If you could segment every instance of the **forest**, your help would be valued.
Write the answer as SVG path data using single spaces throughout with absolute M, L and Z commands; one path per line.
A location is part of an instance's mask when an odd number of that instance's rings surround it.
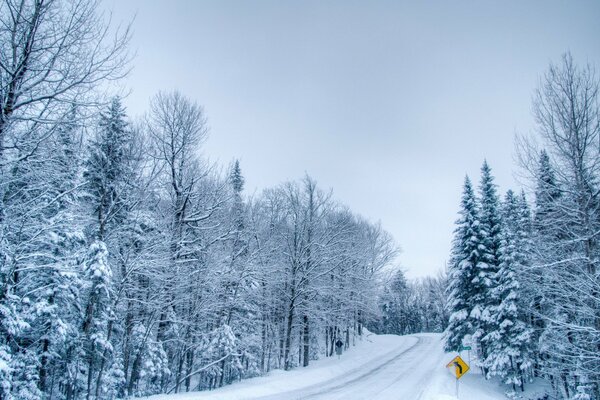
M 489 165 L 484 161 L 478 193 L 466 177 L 447 271 L 419 280 L 408 280 L 396 262 L 400 248 L 382 227 L 347 208 L 309 174 L 248 196 L 241 162 L 218 165 L 201 154 L 209 135 L 208 117 L 199 102 L 175 89 L 156 93 L 142 118 L 130 118 L 119 94 L 134 60 L 129 48 L 131 26 L 113 27 L 95 0 L 1 0 L 0 5 L 0 399 L 111 399 L 212 389 L 278 369 L 286 370 L 308 366 L 312 360 L 332 356 L 336 339 L 351 347 L 365 331 L 403 335 L 418 332 L 445 332 L 446 351 L 455 351 L 470 341 L 475 345 L 485 377 L 499 376 L 515 394 L 535 376 L 550 381 L 556 398 L 579 400 L 600 399 L 600 278 L 598 270 L 600 219 L 600 147 L 599 82 L 592 66 L 578 66 L 569 54 L 549 68 L 533 99 L 538 136 L 518 138 L 519 167 L 527 173 L 532 190 L 508 191 L 501 200 Z
M 600 276 L 598 269 L 600 221 L 600 119 L 598 97 L 600 83 L 592 66 L 578 66 L 567 52 L 559 63 L 550 65 L 534 95 L 533 112 L 537 126 L 535 137 L 522 136 L 517 139 L 518 161 L 530 181 L 531 202 L 523 189 L 518 194 L 509 189 L 501 200 L 490 167 L 484 161 L 477 193 L 467 175 L 465 179 L 449 266 L 447 310 L 450 315 L 445 337 L 447 351 L 457 351 L 467 343 L 476 345 L 480 367 L 486 377 L 498 376 L 511 388 L 514 395 L 536 376 L 550 381 L 554 399 L 588 400 L 600 398 Z
M 160 92 L 151 100 L 145 117 L 132 122 L 119 98 L 105 89 L 125 78 L 130 62 L 127 46 L 131 31 L 125 29 L 112 36 L 98 12 L 98 2 L 74 1 L 2 1 L 0 8 L 0 102 L 0 399 L 105 399 L 214 388 L 278 368 L 286 370 L 332 354 L 335 340 L 342 337 L 347 347 L 378 314 L 379 272 L 393 262 L 398 250 L 389 234 L 333 199 L 330 191 L 320 189 L 310 176 L 273 187 L 252 198 L 244 195 L 244 177 L 238 161 L 222 168 L 200 156 L 202 145 L 208 136 L 207 119 L 202 107 L 177 91 Z

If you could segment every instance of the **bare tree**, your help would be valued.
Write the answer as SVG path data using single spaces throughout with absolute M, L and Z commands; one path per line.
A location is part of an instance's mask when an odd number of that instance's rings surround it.
M 551 65 L 535 95 L 533 110 L 538 130 L 547 153 L 542 153 L 542 162 L 536 176 L 538 187 L 536 194 L 538 228 L 536 233 L 535 254 L 532 277 L 542 277 L 543 307 L 538 306 L 532 312 L 546 323 L 542 340 L 552 344 L 554 350 L 545 361 L 546 371 L 552 378 L 556 389 L 564 398 L 584 394 L 595 398 L 600 396 L 600 278 L 598 267 L 600 260 L 600 106 L 598 99 L 600 84 L 593 68 L 589 66 L 580 67 L 575 64 L 570 54 L 566 54 L 559 65 Z
M 158 166 L 158 182 L 161 200 L 161 213 L 164 219 L 165 250 L 163 275 L 160 279 L 164 281 L 165 297 L 158 321 L 157 340 L 169 342 L 168 349 L 170 368 L 175 374 L 174 391 L 178 392 L 184 376 L 184 367 L 192 371 L 201 331 L 196 324 L 206 324 L 207 319 L 213 318 L 215 303 L 207 293 L 212 277 L 208 265 L 208 249 L 216 243 L 220 243 L 229 237 L 228 228 L 221 219 L 221 213 L 226 209 L 230 195 L 227 181 L 219 179 L 211 166 L 201 160 L 199 152 L 201 143 L 206 139 L 208 131 L 203 111 L 199 105 L 189 100 L 178 92 L 158 94 L 153 100 L 147 119 L 147 128 L 153 144 L 153 154 Z M 169 314 L 189 323 L 179 327 L 177 341 L 167 337 L 167 332 L 174 323 Z M 188 390 L 190 384 L 188 379 L 186 385 Z
M 93 104 L 97 99 L 93 98 L 97 85 L 123 77 L 127 72 L 126 66 L 129 60 L 127 45 L 130 38 L 129 27 L 111 34 L 110 25 L 99 12 L 99 0 L 3 0 L 0 4 L 0 165 L 7 162 L 5 152 L 9 150 L 20 152 L 20 157 L 26 157 L 24 141 L 33 140 L 27 148 L 29 152 L 34 151 L 37 142 L 45 136 L 31 137 L 38 127 L 53 125 L 74 105 L 80 106 Z M 28 129 L 22 129 L 17 125 L 26 125 Z

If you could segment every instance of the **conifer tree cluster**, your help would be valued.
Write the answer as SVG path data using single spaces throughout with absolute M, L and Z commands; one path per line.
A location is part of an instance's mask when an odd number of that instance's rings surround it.
M 485 161 L 481 170 L 481 180 L 477 197 L 468 176 L 465 178 L 459 218 L 457 222 L 449 267 L 449 285 L 447 306 L 451 315 L 445 338 L 447 351 L 461 351 L 465 338 L 469 337 L 476 344 L 481 367 L 488 376 L 498 375 L 514 389 L 523 386 L 525 379 L 531 375 L 531 330 L 526 323 L 526 315 L 519 288 L 521 275 L 530 257 L 524 244 L 529 238 L 529 209 L 524 194 L 518 197 L 509 190 L 503 202 L 499 200 L 490 167 Z
M 382 334 L 392 334 L 403 335 L 424 332 L 443 332 L 448 324 L 448 315 L 445 300 L 445 292 L 447 284 L 447 277 L 441 273 L 434 277 L 427 277 L 415 280 L 407 280 L 401 270 L 395 270 L 384 282 L 379 295 L 379 309 L 380 317 L 368 326 L 371 331 Z
M 451 315 L 445 335 L 447 351 L 458 351 L 467 337 L 471 337 L 478 350 L 479 364 L 487 376 L 500 376 L 514 390 L 532 377 L 542 377 L 550 381 L 555 398 L 583 400 L 600 398 L 600 276 L 598 268 L 600 220 L 600 204 L 598 200 L 600 176 L 600 110 L 598 98 L 600 85 L 592 67 L 578 67 L 567 53 L 559 65 L 551 65 L 535 95 L 534 112 L 542 148 L 525 139 L 520 144 L 520 159 L 531 176 L 535 198 L 532 211 L 523 193 L 518 195 L 509 190 L 502 202 L 498 200 L 489 167 L 483 164 L 479 195 L 475 196 L 470 180 L 466 179 L 455 233 L 449 270 L 448 308 Z

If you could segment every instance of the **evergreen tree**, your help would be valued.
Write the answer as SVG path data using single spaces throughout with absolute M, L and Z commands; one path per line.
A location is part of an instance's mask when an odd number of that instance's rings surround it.
M 558 202 L 561 196 L 561 193 L 556 180 L 555 173 L 551 164 L 550 159 L 546 151 L 542 149 L 538 162 L 538 169 L 536 175 L 535 202 L 535 207 L 534 226 L 539 234 L 548 235 L 553 235 L 552 230 L 556 228 L 550 221 L 556 220 L 558 211 Z
M 475 326 L 471 317 L 472 311 L 472 300 L 475 295 L 473 282 L 477 277 L 478 271 L 482 269 L 483 257 L 481 244 L 483 239 L 480 221 L 480 212 L 470 179 L 466 176 L 464 184 L 459 214 L 461 218 L 457 219 L 454 235 L 451 258 L 449 265 L 447 307 L 450 314 L 449 323 L 445 333 L 445 351 L 455 351 L 459 349 L 465 336 L 473 333 Z
M 130 129 L 126 120 L 126 114 L 119 98 L 114 98 L 107 111 L 100 115 L 99 128 L 95 138 L 90 145 L 90 154 L 86 164 L 86 170 L 83 177 L 88 181 L 89 202 L 93 205 L 96 221 L 94 231 L 91 235 L 101 240 L 106 240 L 107 224 L 121 222 L 126 211 L 125 204 L 125 199 L 127 181 L 131 178 L 131 173 L 128 169 L 129 155 L 132 138 Z
M 485 360 L 488 355 L 488 343 L 483 339 L 491 329 L 493 309 L 496 305 L 492 292 L 497 285 L 496 279 L 500 264 L 501 228 L 501 221 L 499 209 L 499 202 L 494 181 L 489 165 L 484 161 L 481 171 L 480 192 L 480 200 L 481 242 L 478 247 L 481 258 L 481 262 L 477 264 L 472 283 L 473 295 L 471 299 L 472 308 L 470 316 L 473 320 L 473 338 L 480 343 L 481 360 Z
M 103 363 L 107 353 L 112 353 L 112 345 L 107 338 L 107 325 L 110 319 L 114 318 L 111 306 L 111 298 L 114 294 L 112 288 L 112 272 L 108 262 L 108 249 L 103 241 L 94 241 L 91 245 L 84 266 L 84 275 L 86 282 L 84 289 L 86 301 L 85 314 L 82 329 L 85 341 L 83 349 L 86 366 L 86 396 L 88 400 L 94 397 L 93 390 L 93 380 L 99 372 L 99 365 Z M 106 393 L 99 393 L 101 386 L 96 384 L 95 397 L 106 396 Z
M 90 252 L 99 252 L 98 247 L 107 253 L 101 261 L 110 269 L 104 288 L 107 298 L 98 297 L 94 291 L 88 296 L 85 319 L 95 318 L 86 312 L 103 306 L 107 310 L 102 316 L 102 324 L 96 323 L 97 329 L 104 331 L 85 335 L 86 345 L 89 364 L 86 388 L 88 395 L 103 396 L 108 397 L 110 391 L 123 392 L 120 364 L 115 363 L 115 347 L 117 343 L 114 333 L 119 322 L 116 314 L 119 298 L 113 293 L 123 294 L 123 290 L 118 290 L 116 286 L 118 281 L 121 289 L 130 277 L 125 264 L 128 247 L 140 246 L 135 241 L 136 223 L 130 219 L 132 186 L 135 178 L 132 168 L 135 158 L 132 152 L 133 138 L 132 132 L 126 119 L 126 114 L 119 98 L 114 98 L 106 112 L 101 113 L 95 138 L 90 144 L 84 177 L 87 181 L 85 201 L 91 208 L 92 218 L 86 230 L 91 241 Z M 95 276 L 88 276 L 92 281 L 87 283 L 93 287 Z
M 560 248 L 558 244 L 561 228 L 559 223 L 561 219 L 560 210 L 561 192 L 559 188 L 551 161 L 546 151 L 542 150 L 537 161 L 535 188 L 535 203 L 533 217 L 528 225 L 529 238 L 526 244 L 531 258 L 535 258 L 535 263 L 540 265 L 551 263 L 559 257 Z M 538 374 L 542 371 L 544 362 L 549 356 L 546 351 L 546 347 L 542 346 L 541 339 L 546 327 L 544 316 L 550 308 L 553 301 L 553 297 L 550 292 L 542 289 L 549 286 L 560 285 L 560 281 L 554 282 L 555 275 L 545 268 L 531 267 L 522 272 L 523 278 L 522 297 L 528 313 L 529 325 L 533 327 L 532 341 L 538 348 L 538 356 L 535 360 L 534 372 Z
M 511 384 L 514 391 L 517 385 L 524 391 L 524 373 L 531 369 L 531 342 L 532 330 L 523 319 L 524 315 L 520 298 L 521 287 L 518 280 L 519 272 L 525 268 L 527 262 L 526 243 L 528 239 L 526 235 L 528 212 L 524 209 L 525 205 L 509 190 L 506 195 L 502 210 L 503 227 L 501 237 L 500 262 L 500 268 L 494 280 L 497 286 L 493 287 L 490 293 L 496 305 L 490 309 L 492 313 L 488 326 L 491 328 L 481 340 L 487 344 L 488 354 L 484 362 L 489 369 L 490 375 L 500 375 L 506 384 Z
M 409 286 L 404 274 L 401 270 L 396 270 L 388 285 L 386 285 L 382 298 L 382 322 L 384 333 L 396 334 L 401 335 L 410 333 L 408 327 L 408 321 L 409 313 L 408 304 Z
M 10 253 L 11 264 L 0 264 L 3 283 L 0 287 L 0 312 L 2 316 L 0 327 L 4 340 L 0 340 L 0 357 L 5 358 L 7 369 L 0 369 L 4 389 L 12 386 L 14 394 L 21 398 L 37 398 L 51 389 L 48 377 L 52 369 L 63 370 L 59 360 L 64 354 L 64 345 L 77 322 L 76 318 L 77 288 L 79 284 L 75 260 L 82 245 L 81 225 L 78 211 L 79 159 L 72 153 L 77 151 L 78 133 L 75 110 L 71 111 L 62 116 L 62 124 L 53 126 L 46 132 L 49 138 L 40 144 L 35 155 L 14 166 L 8 191 L 2 202 L 7 206 L 4 221 L 10 227 L 3 239 Z M 3 357 L 2 347 L 7 356 Z

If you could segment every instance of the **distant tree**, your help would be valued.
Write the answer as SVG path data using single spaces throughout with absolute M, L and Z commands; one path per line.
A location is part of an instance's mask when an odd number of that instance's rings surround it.
M 411 333 L 408 320 L 410 315 L 409 302 L 410 295 L 411 290 L 402 270 L 396 270 L 392 276 L 389 283 L 384 288 L 381 300 L 382 324 L 382 331 L 386 333 L 402 335 Z

